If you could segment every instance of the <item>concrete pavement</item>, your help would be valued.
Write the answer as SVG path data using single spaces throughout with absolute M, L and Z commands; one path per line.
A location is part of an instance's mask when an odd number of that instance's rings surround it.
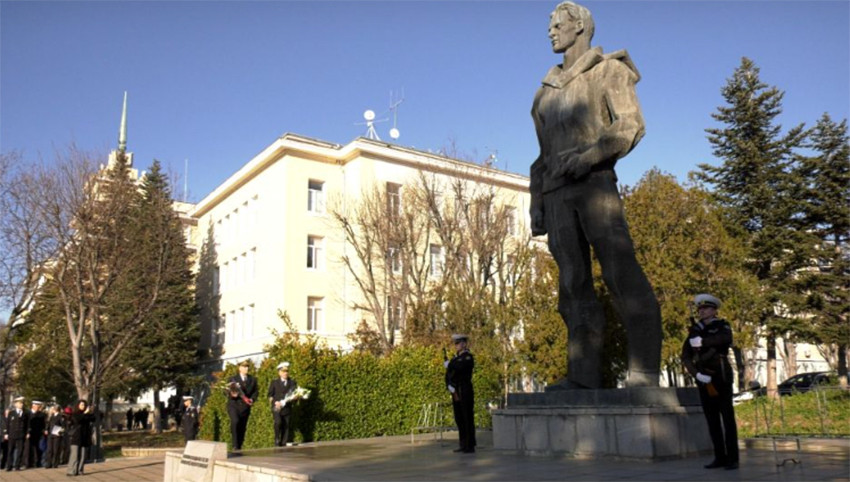
M 850 481 L 850 439 L 803 442 L 800 465 L 788 462 L 782 467 L 776 467 L 772 445 L 763 441 L 742 445 L 740 469 L 735 471 L 707 470 L 702 467 L 710 457 L 692 458 L 658 462 L 636 462 L 609 460 L 580 460 L 562 457 L 528 456 L 493 450 L 491 433 L 481 432 L 479 436 L 479 450 L 474 454 L 453 454 L 456 434 L 447 433 L 443 443 L 429 434 L 417 436 L 415 444 L 411 444 L 409 436 L 385 437 L 347 441 L 311 443 L 287 448 L 248 450 L 229 456 L 226 464 L 267 473 L 273 471 L 282 480 L 343 481 L 423 481 L 427 480 L 568 481 L 651 480 L 658 481 Z M 86 466 L 86 475 L 73 480 L 112 481 L 161 481 L 164 473 L 163 455 L 151 457 L 110 459 L 105 462 Z M 37 469 L 18 472 L 0 472 L 0 481 L 68 481 L 64 467 L 57 469 Z M 797 457 L 795 445 L 780 446 L 780 458 Z

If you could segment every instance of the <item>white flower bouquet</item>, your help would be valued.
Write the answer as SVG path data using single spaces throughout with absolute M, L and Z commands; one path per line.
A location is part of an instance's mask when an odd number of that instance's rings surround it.
M 281 407 L 292 401 L 304 399 L 308 399 L 311 393 L 309 389 L 301 387 L 297 387 L 281 401 Z

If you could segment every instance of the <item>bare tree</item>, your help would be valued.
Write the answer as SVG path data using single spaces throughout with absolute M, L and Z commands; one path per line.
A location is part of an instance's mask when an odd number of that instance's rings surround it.
M 369 320 L 384 352 L 396 344 L 395 333 L 403 319 L 406 325 L 405 339 L 437 345 L 442 334 L 451 330 L 480 332 L 497 345 L 492 348 L 506 367 L 510 366 L 521 321 L 521 312 L 514 304 L 517 282 L 530 272 L 530 236 L 519 221 L 515 200 L 491 185 L 478 179 L 473 169 L 452 177 L 422 171 L 403 186 L 390 184 L 366 188 L 357 202 L 333 202 L 330 211 L 333 222 L 344 234 L 346 253 L 341 259 L 357 284 L 363 297 L 352 306 L 371 315 Z M 362 326 L 359 335 L 368 333 Z
M 3 255 L 0 259 L 0 311 L 9 312 L 8 320 L 0 328 L 0 410 L 4 407 L 14 372 L 14 368 L 22 352 L 15 344 L 15 334 L 24 317 L 33 307 L 37 293 L 44 282 L 45 260 L 55 255 L 58 244 L 46 234 L 46 223 L 43 217 L 34 215 L 40 194 L 37 176 L 25 168 L 22 155 L 18 150 L 0 155 L 0 251 Z
M 186 269 L 185 252 L 173 247 L 173 230 L 163 223 L 146 222 L 139 218 L 141 194 L 126 157 L 118 150 L 107 167 L 97 166 L 94 160 L 102 157 L 83 152 L 72 146 L 66 152 L 58 154 L 54 162 L 30 165 L 17 178 L 20 197 L 20 217 L 4 217 L 5 242 L 18 248 L 8 262 L 16 265 L 4 268 L 6 291 L 17 288 L 18 312 L 23 316 L 32 300 L 55 303 L 68 334 L 72 376 L 78 397 L 90 400 L 97 407 L 109 383 L 120 384 L 127 370 L 121 356 L 150 320 L 165 284 Z M 40 288 L 49 288 L 57 294 L 51 300 L 39 299 Z

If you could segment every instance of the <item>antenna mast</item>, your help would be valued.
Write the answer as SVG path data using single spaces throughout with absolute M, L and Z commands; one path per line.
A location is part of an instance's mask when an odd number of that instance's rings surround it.
M 185 159 L 184 160 L 184 175 L 183 198 L 183 202 L 189 202 L 187 201 L 188 179 L 188 158 L 187 158 Z

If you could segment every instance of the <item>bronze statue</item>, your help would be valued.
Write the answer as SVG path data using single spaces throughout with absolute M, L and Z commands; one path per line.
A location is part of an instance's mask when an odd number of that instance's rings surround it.
M 626 50 L 605 54 L 600 47 L 590 48 L 595 23 L 586 7 L 565 1 L 556 7 L 550 18 L 549 33 L 554 53 L 563 54 L 563 64 L 551 68 L 535 95 L 532 112 L 541 153 L 532 165 L 530 181 L 532 233 L 536 235 L 548 234 L 549 248 L 559 267 L 559 311 L 568 328 L 568 377 L 559 384 L 562 388 L 599 388 L 601 383 L 600 368 L 605 320 L 603 311 L 594 291 L 591 270 L 591 246 L 601 265 L 603 277 L 627 332 L 629 373 L 626 386 L 657 386 L 659 379 L 661 340 L 660 310 L 653 291 L 635 256 L 616 182 L 615 163 L 635 147 L 644 134 L 644 122 L 634 88 L 640 77 Z

